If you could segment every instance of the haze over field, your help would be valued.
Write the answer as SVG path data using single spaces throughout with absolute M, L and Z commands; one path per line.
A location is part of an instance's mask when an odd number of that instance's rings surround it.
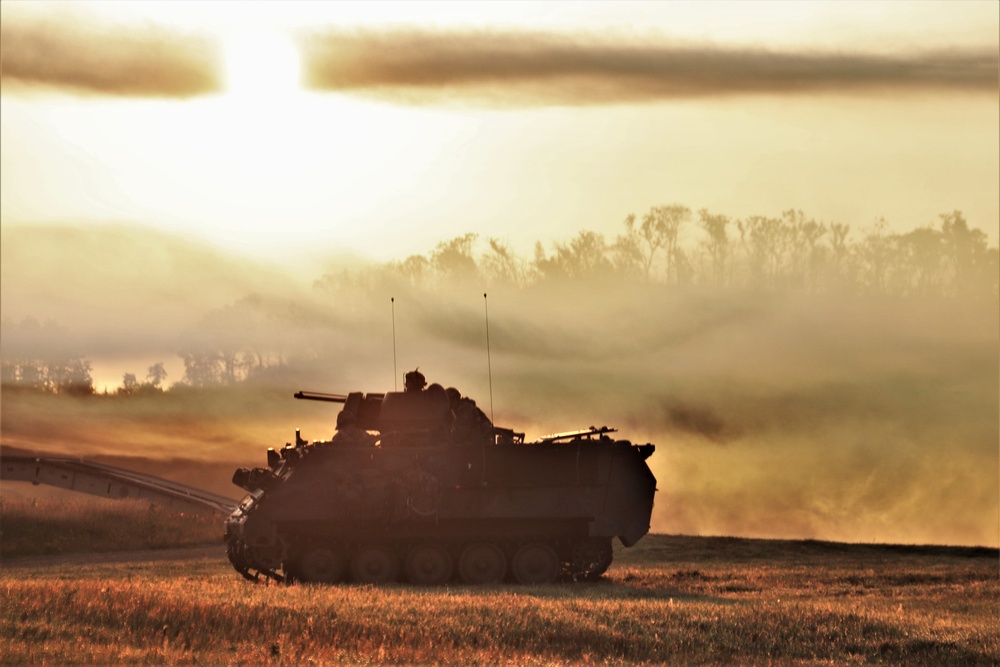
M 590 425 L 618 425 L 625 437 L 659 445 L 651 462 L 660 482 L 653 527 L 656 531 L 883 541 L 995 544 L 998 515 L 998 307 L 995 295 L 918 296 L 647 283 L 634 278 L 547 280 L 523 288 L 499 283 L 489 290 L 490 337 L 494 403 L 490 406 L 484 303 L 478 284 L 454 283 L 428 267 L 424 284 L 412 284 L 390 266 L 323 275 L 312 285 L 159 233 L 117 227 L 89 230 L 82 239 L 64 229 L 19 228 L 3 231 L 2 283 L 5 312 L 30 314 L 39 319 L 3 319 L 4 359 L 34 359 L 73 354 L 93 360 L 113 393 L 127 371 L 142 380 L 148 365 L 167 362 L 166 384 L 182 383 L 165 394 L 78 398 L 5 391 L 2 427 L 4 444 L 68 454 L 261 463 L 264 449 L 290 441 L 296 426 L 310 439 L 330 437 L 336 406 L 291 401 L 293 390 L 382 391 L 393 389 L 393 307 L 398 374 L 417 365 L 434 381 L 456 386 L 495 414 L 496 423 L 526 430 L 529 438 Z M 74 261 L 87 239 L 98 249 Z M 49 261 L 33 261 L 40 243 Z M 211 489 L 225 492 L 225 479 Z
M 393 308 L 398 376 L 414 367 L 476 399 L 501 424 L 540 434 L 607 423 L 632 440 L 658 444 L 651 464 L 659 480 L 653 530 L 661 532 L 870 541 L 997 545 L 1000 540 L 1000 311 L 996 285 L 1000 195 L 1000 108 L 997 85 L 1000 11 L 995 3 L 427 4 L 255 4 L 239 14 L 231 4 L 2 3 L 0 353 L 5 363 L 2 444 L 63 453 L 257 464 L 301 426 L 307 438 L 330 437 L 335 408 L 289 400 L 292 390 L 381 391 L 393 389 Z M 102 398 L 9 391 L 11 363 L 85 359 L 97 390 L 117 391 L 126 372 L 140 383 L 162 362 L 168 393 Z M 645 218 L 669 203 L 688 212 L 662 247 L 642 236 Z M 483 292 L 489 292 L 491 360 L 487 367 Z

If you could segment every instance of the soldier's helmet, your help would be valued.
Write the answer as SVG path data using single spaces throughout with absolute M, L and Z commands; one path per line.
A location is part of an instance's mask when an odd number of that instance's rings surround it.
M 424 375 L 419 372 L 419 368 L 405 374 L 404 379 L 404 385 L 405 391 L 420 391 L 427 385 L 426 380 Z
M 450 387 L 445 390 L 450 402 L 457 403 L 461 398 L 461 394 L 455 387 Z

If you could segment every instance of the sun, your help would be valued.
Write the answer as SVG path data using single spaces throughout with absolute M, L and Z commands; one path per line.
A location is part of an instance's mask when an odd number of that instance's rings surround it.
M 226 36 L 225 42 L 226 91 L 230 95 L 244 97 L 273 97 L 291 94 L 299 90 L 300 80 L 300 59 L 298 51 L 289 36 L 279 31 L 245 30 Z

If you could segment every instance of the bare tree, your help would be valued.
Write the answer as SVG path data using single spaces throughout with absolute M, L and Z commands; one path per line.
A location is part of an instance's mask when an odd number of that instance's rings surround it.
M 706 233 L 708 238 L 703 242 L 711 260 L 712 282 L 719 287 L 727 283 L 727 273 L 730 251 L 728 231 L 730 220 L 727 216 L 712 214 L 706 209 L 700 209 L 699 214 L 699 223 Z
M 48 367 L 49 387 L 56 393 L 75 395 L 90 395 L 94 393 L 93 381 L 91 375 L 91 366 L 90 362 L 78 357 L 73 358 L 50 361 Z
M 417 286 L 422 285 L 429 271 L 431 263 L 427 258 L 422 255 L 409 255 L 399 266 L 399 270 L 409 281 L 412 285 Z
M 640 247 L 639 234 L 635 227 L 636 216 L 631 213 L 624 219 L 625 233 L 617 236 L 615 241 L 611 248 L 611 261 L 616 274 L 625 278 L 635 278 L 644 273 L 644 262 L 643 253 Z
M 902 266 L 903 289 L 907 292 L 924 295 L 940 290 L 943 256 L 942 234 L 933 228 L 926 227 L 898 236 L 898 249 Z
M 982 230 L 969 228 L 963 212 L 956 210 L 950 213 L 941 214 L 942 226 L 942 236 L 948 264 L 950 265 L 954 290 L 958 293 L 967 293 L 977 291 L 995 292 L 997 283 L 997 251 L 989 249 L 986 235 Z
M 197 388 L 216 386 L 220 383 L 221 377 L 219 365 L 221 360 L 219 354 L 214 351 L 188 351 L 180 354 L 185 367 L 184 381 L 187 385 Z
M 859 278 L 862 285 L 874 292 L 886 292 L 889 284 L 890 266 L 893 254 L 894 238 L 888 231 L 888 223 L 880 217 L 865 236 L 857 250 L 860 263 L 859 269 L 860 273 Z
M 136 375 L 132 373 L 125 373 L 123 376 L 122 384 L 116 392 L 117 395 L 122 396 L 131 396 L 138 392 L 139 384 Z
M 482 257 L 481 264 L 487 279 L 496 283 L 506 284 L 518 287 L 524 286 L 526 279 L 525 262 L 516 255 L 509 245 L 495 238 L 489 238 L 488 242 L 490 250 Z
M 666 282 L 676 281 L 675 259 L 677 255 L 680 232 L 683 223 L 689 220 L 692 214 L 688 207 L 677 204 L 666 206 L 653 207 L 644 216 L 638 231 L 640 237 L 645 244 L 644 273 L 648 280 L 656 254 L 662 249 L 666 257 Z
M 751 281 L 761 286 L 773 286 L 775 256 L 781 256 L 778 244 L 778 229 L 781 224 L 780 220 L 763 216 L 750 216 L 749 218 L 737 220 L 737 227 L 740 233 L 740 241 L 748 262 Z
M 548 279 L 570 278 L 575 279 L 611 276 L 614 267 L 607 256 L 608 247 L 602 234 L 586 230 L 581 232 L 567 244 L 555 243 L 555 253 L 551 258 L 546 255 L 540 243 L 536 245 L 534 265 L 539 274 Z
M 450 280 L 468 280 L 474 278 L 478 273 L 478 268 L 472 252 L 473 245 L 478 237 L 474 232 L 453 238 L 448 241 L 440 242 L 431 254 L 430 262 L 434 269 L 443 277 Z
M 827 231 L 826 226 L 811 218 L 807 219 L 801 211 L 786 211 L 785 215 L 786 221 L 793 227 L 785 232 L 790 235 L 796 257 L 794 263 L 805 288 L 811 291 L 815 290 L 819 281 L 819 277 L 826 255 L 826 248 L 820 243 Z
M 146 378 L 148 384 L 152 387 L 159 388 L 167 376 L 167 373 L 162 362 L 159 362 L 149 367 Z

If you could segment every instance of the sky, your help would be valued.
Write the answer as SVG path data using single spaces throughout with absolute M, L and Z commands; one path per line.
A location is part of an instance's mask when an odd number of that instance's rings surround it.
M 997 92 L 998 6 L 989 2 L 438 3 L 156 3 L 3 3 L 1 217 L 4 224 L 119 222 L 156 227 L 204 239 L 229 250 L 287 265 L 333 251 L 383 261 L 429 250 L 439 241 L 472 231 L 503 240 L 521 251 L 589 229 L 611 235 L 627 215 L 673 201 L 737 217 L 799 209 L 818 219 L 863 229 L 881 217 L 899 231 L 938 223 L 939 214 L 959 209 L 995 243 L 1000 227 L 1000 117 Z
M 313 280 L 430 251 L 440 242 L 470 232 L 503 241 L 524 257 L 590 229 L 614 239 L 627 215 L 674 203 L 736 218 L 798 209 L 820 222 L 849 224 L 857 240 L 880 219 L 898 233 L 941 224 L 940 214 L 958 210 L 996 246 L 1000 232 L 1000 4 L 988 2 L 317 3 L 51 2 L 0 2 L 0 307 L 3 357 L 85 355 L 99 390 L 164 361 L 172 384 L 183 377 L 178 352 L 201 346 L 242 346 L 311 361 L 304 390 L 388 391 L 392 378 L 415 366 L 485 403 L 497 391 L 497 421 L 538 435 L 606 423 L 634 441 L 658 444 L 651 464 L 661 484 L 653 519 L 656 532 L 996 546 L 1000 538 L 998 307 L 995 299 L 901 299 L 666 289 L 599 289 L 589 282 L 552 290 L 489 290 L 494 366 L 483 364 L 482 284 L 358 289 Z M 300 424 L 309 437 L 329 436 L 330 413 L 266 395 L 240 401 L 183 399 L 151 406 L 61 403 L 62 419 L 27 398 L 3 397 L 3 444 L 82 456 L 127 454 L 158 462 L 183 458 L 256 466 Z

